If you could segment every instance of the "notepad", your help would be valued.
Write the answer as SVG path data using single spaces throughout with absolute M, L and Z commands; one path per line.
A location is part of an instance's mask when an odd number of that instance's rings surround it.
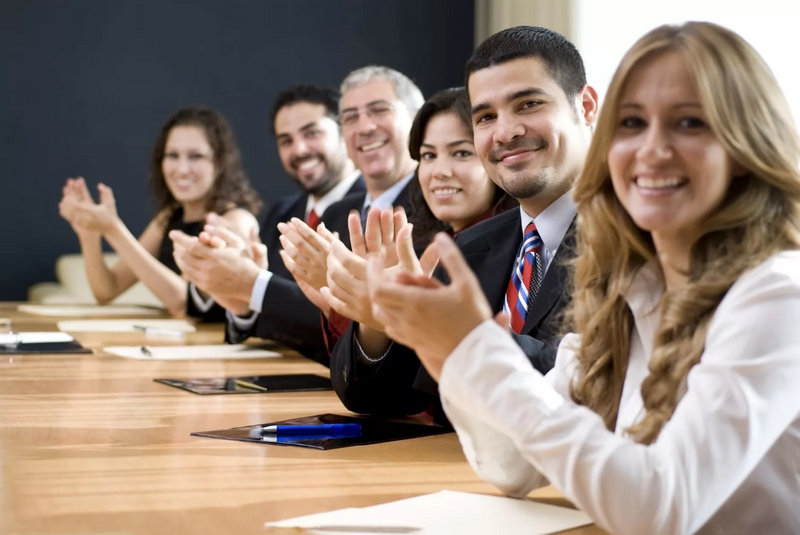
M 207 359 L 245 359 L 282 357 L 281 353 L 239 344 L 235 345 L 225 344 L 221 345 L 199 345 L 177 346 L 147 346 L 150 355 L 146 355 L 142 350 L 142 346 L 120 346 L 103 348 L 104 352 L 123 357 L 144 360 L 184 360 Z
M 18 311 L 36 315 L 47 316 L 78 317 L 105 316 L 148 316 L 159 315 L 164 312 L 157 309 L 135 306 L 74 306 L 52 305 L 18 305 Z
M 158 329 L 187 332 L 193 332 L 197 330 L 193 325 L 184 320 L 174 319 L 155 320 L 151 319 L 121 319 L 117 320 L 75 320 L 61 321 L 57 323 L 59 330 L 66 332 L 142 332 L 135 327 L 150 327 Z
M 582 511 L 538 503 L 533 501 L 451 491 L 442 491 L 435 493 L 364 508 L 350 508 L 300 517 L 266 524 L 267 527 L 293 527 L 336 526 L 377 527 L 405 526 L 419 528 L 418 535 L 484 535 L 494 533 L 503 534 L 546 535 L 591 524 L 591 518 Z M 320 535 L 328 532 L 319 531 Z

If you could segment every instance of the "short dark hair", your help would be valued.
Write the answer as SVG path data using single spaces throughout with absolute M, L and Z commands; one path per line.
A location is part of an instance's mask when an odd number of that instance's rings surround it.
M 543 61 L 548 73 L 564 91 L 568 99 L 573 99 L 586 84 L 586 76 L 584 64 L 581 55 L 573 44 L 561 34 L 542 27 L 528 26 L 517 26 L 496 33 L 488 38 L 474 51 L 465 68 L 465 84 L 468 88 L 469 78 L 474 72 L 520 58 L 537 58 Z
M 323 105 L 326 109 L 326 115 L 338 123 L 339 93 L 333 89 L 325 87 L 309 85 L 299 85 L 287 89 L 278 94 L 274 102 L 271 115 L 271 122 L 273 134 L 275 134 L 275 120 L 277 115 L 282 108 L 302 102 Z
M 201 128 L 213 153 L 213 159 L 216 175 L 206 206 L 207 211 L 222 214 L 231 209 L 241 207 L 257 215 L 262 203 L 257 193 L 252 187 L 242 166 L 241 155 L 232 129 L 223 115 L 213 109 L 205 107 L 187 107 L 177 111 L 162 126 L 155 142 L 150 161 L 150 184 L 159 211 L 168 210 L 173 211 L 180 206 L 167 186 L 162 168 L 166 144 L 171 131 L 176 127 L 187 126 Z

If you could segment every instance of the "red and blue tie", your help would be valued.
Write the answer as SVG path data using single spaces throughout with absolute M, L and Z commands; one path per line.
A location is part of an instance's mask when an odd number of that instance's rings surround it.
M 543 243 L 534 223 L 530 222 L 526 227 L 523 239 L 522 252 L 522 258 L 513 273 L 507 289 L 506 298 L 504 305 L 504 312 L 510 315 L 510 324 L 515 333 L 520 334 L 527 318 L 529 307 L 540 287 L 544 271 L 544 260 L 541 254 Z

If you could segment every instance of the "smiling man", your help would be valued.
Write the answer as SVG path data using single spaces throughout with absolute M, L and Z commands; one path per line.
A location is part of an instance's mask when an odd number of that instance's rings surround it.
M 278 224 L 296 218 L 304 221 L 314 228 L 324 218 L 336 230 L 346 230 L 346 214 L 338 217 L 326 216 L 328 208 L 348 195 L 362 193 L 365 185 L 347 154 L 347 150 L 338 120 L 338 92 L 328 88 L 306 85 L 300 85 L 282 91 L 274 101 L 272 113 L 272 128 L 282 166 L 290 178 L 300 186 L 301 192 L 282 198 L 270 208 L 261 227 L 260 239 L 266 246 L 267 269 L 263 269 L 248 258 L 230 256 L 227 263 L 217 262 L 212 254 L 201 267 L 186 247 L 180 248 L 184 263 L 196 268 L 199 278 L 190 285 L 189 311 L 191 315 L 199 316 L 218 309 L 212 308 L 215 298 L 235 312 L 245 314 L 255 306 L 258 311 L 266 289 L 275 277 L 275 285 L 294 283 L 279 254 L 281 249 Z M 206 252 L 198 242 L 188 246 L 201 253 Z M 195 282 L 209 293 L 211 298 L 198 292 Z M 204 316 L 210 321 L 224 321 L 224 315 L 214 317 Z M 259 292 L 260 297 L 251 307 L 253 292 Z M 337 220 L 341 220 L 342 226 L 335 228 Z M 298 308 L 302 309 L 305 304 L 304 300 Z
M 329 207 L 322 219 L 330 230 L 338 232 L 342 241 L 349 247 L 347 220 L 350 210 L 356 209 L 365 214 L 368 208 L 385 209 L 394 206 L 408 207 L 408 185 L 413 177 L 416 163 L 409 155 L 408 138 L 413 117 L 424 102 L 423 94 L 408 77 L 390 68 L 381 66 L 368 66 L 351 72 L 341 84 L 340 116 L 341 129 L 348 155 L 363 176 L 366 192 L 350 195 Z M 307 300 L 294 280 L 274 279 L 263 269 L 249 286 L 249 309 L 255 313 L 245 317 L 228 314 L 228 341 L 237 342 L 251 335 L 272 339 L 294 348 L 313 359 L 326 364 L 329 360 L 318 309 Z M 315 164 L 312 158 L 296 158 L 300 179 L 305 171 L 312 172 Z
M 507 310 L 516 339 L 538 371 L 545 373 L 552 367 L 560 334 L 560 317 L 568 298 L 562 292 L 567 274 L 565 264 L 570 259 L 575 209 L 569 190 L 579 175 L 590 143 L 591 129 L 598 109 L 597 92 L 586 84 L 583 62 L 577 49 L 564 37 L 544 28 L 521 26 L 496 33 L 479 46 L 466 65 L 466 84 L 471 106 L 475 147 L 490 178 L 519 201 L 520 207 L 467 229 L 456 240 L 495 312 Z M 437 387 L 412 350 L 395 342 L 388 347 L 362 347 L 358 337 L 359 327 L 355 324 L 334 348 L 331 365 L 334 387 L 346 407 L 355 412 L 395 416 L 419 413 L 434 403 L 434 417 L 441 422 L 446 421 L 438 401 Z

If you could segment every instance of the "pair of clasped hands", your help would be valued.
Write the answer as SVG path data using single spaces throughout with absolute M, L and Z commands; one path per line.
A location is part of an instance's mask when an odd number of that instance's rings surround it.
M 481 322 L 492 317 L 492 312 L 477 279 L 452 239 L 444 233 L 437 235 L 419 258 L 415 252 L 412 239 L 413 226 L 402 209 L 372 210 L 368 212 L 364 233 L 359 214 L 354 212 L 347 218 L 352 250 L 322 226 L 315 232 L 299 219 L 278 225 L 283 249 L 280 253 L 284 263 L 308 298 L 327 315 L 331 309 L 371 329 L 383 332 L 390 338 L 414 349 L 432 376 L 437 379 L 446 358 L 464 337 Z M 447 271 L 451 282 L 446 285 L 431 277 L 439 261 Z M 501 326 L 508 327 L 508 318 L 499 314 L 496 319 Z

